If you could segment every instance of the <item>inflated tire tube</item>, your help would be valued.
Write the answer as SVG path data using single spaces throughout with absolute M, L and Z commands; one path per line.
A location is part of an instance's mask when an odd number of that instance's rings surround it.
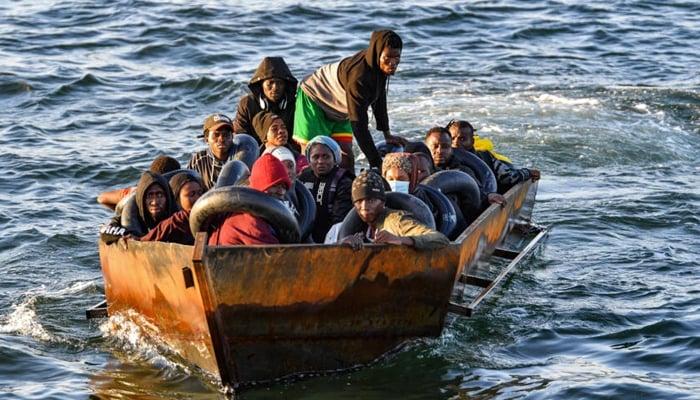
M 449 238 L 452 234 L 457 225 L 457 215 L 454 206 L 446 196 L 440 191 L 432 187 L 422 184 L 417 185 L 425 194 L 437 212 L 437 216 L 435 220 L 436 229 Z
M 215 186 L 216 188 L 235 185 L 240 179 L 248 177 L 250 174 L 250 169 L 242 160 L 232 160 L 225 163 L 217 179 Z
M 141 223 L 136 198 L 136 191 L 132 191 L 124 200 L 123 207 L 121 210 L 120 223 L 128 231 L 139 237 L 143 236 L 146 232 L 145 227 Z
M 379 153 L 382 158 L 386 156 L 389 153 L 402 152 L 404 151 L 404 147 L 399 145 L 393 144 L 388 144 L 385 139 L 380 141 L 375 144 L 377 145 L 375 145 Z
M 233 157 L 233 160 L 241 160 L 250 170 L 259 156 L 260 150 L 257 141 L 250 135 L 243 133 L 237 133 L 233 138 L 233 145 L 237 149 Z
M 387 192 L 385 204 L 390 208 L 410 212 L 415 219 L 434 230 L 435 228 L 435 222 L 431 210 L 423 201 L 416 197 L 409 194 L 397 192 Z M 354 206 L 346 215 L 340 227 L 338 238 L 341 239 L 357 232 L 366 230 L 367 225 L 361 220 Z
M 466 165 L 474 172 L 476 178 L 480 184 L 480 186 L 487 194 L 497 192 L 497 182 L 493 172 L 486 163 L 473 153 L 469 152 L 464 152 L 465 156 L 463 160 L 466 161 Z
M 481 212 L 481 199 L 479 187 L 476 181 L 471 176 L 464 172 L 457 170 L 443 170 L 435 173 L 427 177 L 421 183 L 425 185 L 439 190 L 448 197 L 453 196 L 457 197 L 457 202 L 467 224 L 469 224 L 478 217 Z
M 299 180 L 294 180 L 294 185 L 293 189 L 297 202 L 297 210 L 300 214 L 298 221 L 301 235 L 301 240 L 304 241 L 309 237 L 316 217 L 316 206 L 315 199 L 307 187 Z
M 245 212 L 266 219 L 273 227 L 281 243 L 298 243 L 300 239 L 300 230 L 298 222 L 290 210 L 280 201 L 262 192 L 244 186 L 227 186 L 225 187 L 211 189 L 199 198 L 195 203 L 190 213 L 190 228 L 194 236 L 199 232 L 205 230 L 205 225 L 208 219 L 216 214 L 228 212 Z

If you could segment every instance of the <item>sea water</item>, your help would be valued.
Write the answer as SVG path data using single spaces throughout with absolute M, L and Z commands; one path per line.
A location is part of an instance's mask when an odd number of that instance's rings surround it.
M 5 170 L 0 176 L 0 399 L 204 399 L 224 397 L 214 378 L 206 376 L 119 318 L 86 321 L 84 311 L 105 297 L 97 250 L 98 226 L 112 215 L 95 201 L 100 191 L 133 185 L 155 156 L 168 153 L 183 164 L 205 144 L 197 138 L 206 115 L 220 111 L 232 116 L 257 65 L 266 56 L 283 56 L 299 80 L 320 66 L 364 49 L 374 29 L 393 29 L 403 37 L 404 47 L 398 73 L 390 79 L 388 99 L 392 133 L 420 141 L 428 129 L 456 118 L 467 119 L 518 166 L 538 168 L 542 173 L 533 219 L 550 228 L 550 235 L 471 319 L 453 319 L 439 338 L 421 341 L 399 353 L 361 370 L 256 387 L 240 395 L 240 399 L 700 399 L 700 287 L 698 278 L 700 187 L 700 56 L 700 5 L 693 1 L 403 1 L 369 2 L 343 1 L 278 2 L 228 1 L 14 1 L 0 3 L 0 164 Z

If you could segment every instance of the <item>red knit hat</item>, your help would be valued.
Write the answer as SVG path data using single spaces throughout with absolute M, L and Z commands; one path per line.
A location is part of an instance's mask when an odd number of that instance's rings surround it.
M 273 186 L 280 183 L 284 183 L 288 191 L 291 186 L 291 182 L 284 164 L 278 159 L 271 154 L 267 153 L 258 158 L 253 165 L 249 177 L 250 187 L 260 191 L 264 191 Z

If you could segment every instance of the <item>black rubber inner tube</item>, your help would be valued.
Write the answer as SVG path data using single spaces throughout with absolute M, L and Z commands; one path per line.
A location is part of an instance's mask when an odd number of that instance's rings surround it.
M 298 243 L 301 237 L 299 225 L 293 214 L 280 200 L 257 190 L 241 186 L 228 186 L 210 190 L 197 200 L 190 213 L 190 229 L 194 235 L 203 230 L 208 219 L 216 214 L 228 212 L 245 212 L 264 219 L 272 225 L 281 243 Z

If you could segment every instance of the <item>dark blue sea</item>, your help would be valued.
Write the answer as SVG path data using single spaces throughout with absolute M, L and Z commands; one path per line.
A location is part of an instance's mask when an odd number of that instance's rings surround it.
M 700 3 L 693 1 L 639 0 L 619 1 L 286 1 L 29 1 L 7 0 L 0 3 L 0 167 L 0 352 L 0 399 L 223 399 L 218 384 L 118 319 L 86 320 L 85 310 L 105 297 L 97 246 L 99 225 L 110 219 L 112 213 L 95 202 L 100 191 L 132 185 L 158 154 L 174 155 L 183 165 L 204 143 L 196 138 L 207 115 L 220 111 L 232 115 L 255 69 L 264 56 L 283 56 L 297 78 L 366 47 L 372 30 L 391 28 L 405 40 L 402 61 L 388 88 L 392 132 L 419 141 L 427 130 L 455 118 L 467 119 L 517 165 L 535 167 L 543 171 L 533 220 L 550 228 L 550 234 L 471 319 L 454 319 L 439 338 L 418 342 L 392 357 L 356 371 L 256 387 L 239 395 L 243 399 L 700 399 Z

